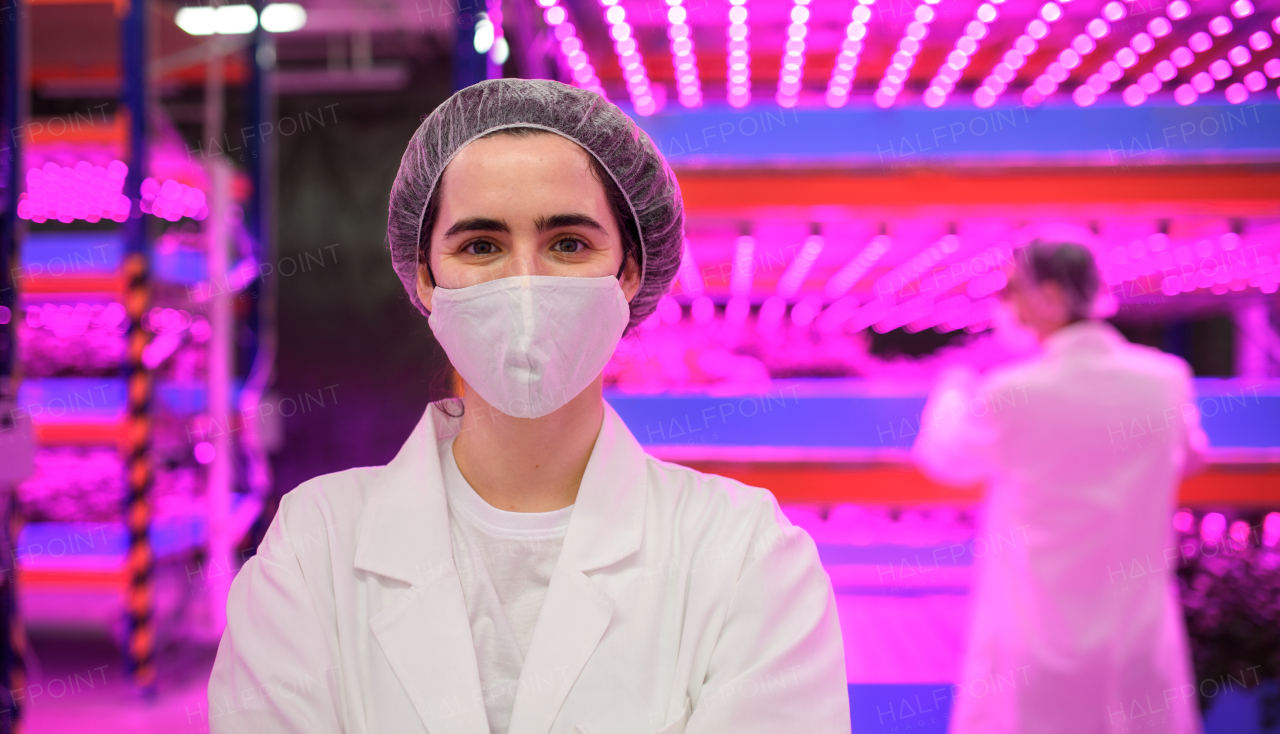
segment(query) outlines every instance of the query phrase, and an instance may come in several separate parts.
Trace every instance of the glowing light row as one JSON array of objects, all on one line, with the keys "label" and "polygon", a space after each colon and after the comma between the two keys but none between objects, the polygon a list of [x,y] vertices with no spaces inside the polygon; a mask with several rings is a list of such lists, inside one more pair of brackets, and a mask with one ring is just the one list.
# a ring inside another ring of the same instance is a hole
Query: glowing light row
[{"label": "glowing light row", "polygon": [[906,325],[906,332],[915,333],[948,322],[962,318],[963,314],[967,313],[971,303],[970,299],[964,295],[957,295],[937,303],[925,317]]},{"label": "glowing light row", "polygon": [[488,2],[486,13],[478,13],[474,28],[473,47],[476,53],[485,55],[489,63],[500,66],[506,62],[510,54],[510,45],[505,38],[502,20],[500,2]]},{"label": "glowing light row", "polygon": [[938,302],[926,315],[911,322],[906,327],[908,331],[920,331],[932,327],[943,333],[964,328],[974,330],[990,321],[994,314],[994,299],[987,298],[1007,286],[1007,276],[999,264],[1010,262],[1014,254],[1010,243],[1002,242],[969,258],[970,265],[961,276],[949,280],[943,290],[948,291],[960,286],[965,286],[965,293]]},{"label": "glowing light row", "polygon": [[781,324],[783,318],[786,314],[787,304],[786,300],[780,296],[775,295],[768,298],[762,303],[757,315],[756,328],[758,333],[769,334],[775,331]]},{"label": "glowing light row", "polygon": [[892,239],[886,235],[878,235],[872,239],[864,249],[831,277],[826,284],[824,290],[825,295],[833,300],[839,299],[847,294],[865,274],[892,246]]},{"label": "glowing light row", "polygon": [[[1267,78],[1274,79],[1280,77],[1280,58],[1272,58],[1265,63],[1263,69],[1264,73]],[[1280,87],[1277,87],[1277,96],[1280,96]],[[1246,82],[1247,84],[1250,76],[1246,76]]]},{"label": "glowing light row", "polygon": [[800,251],[790,264],[779,280],[777,286],[777,295],[785,299],[791,299],[799,292],[815,261],[822,251],[824,246],[824,238],[818,235],[812,235],[805,240]]},{"label": "glowing light row", "polygon": [[652,328],[662,324],[673,325],[679,323],[684,314],[679,302],[672,295],[668,294],[660,298],[654,312],[642,325]]},{"label": "glowing light row", "polygon": [[971,303],[967,307],[954,314],[946,321],[935,327],[939,332],[944,333],[963,329],[971,333],[976,333],[987,329],[995,318],[1000,306],[998,299],[994,298],[985,298]]},{"label": "glowing light row", "polygon": [[[961,294],[936,303],[931,296],[924,295],[903,303],[886,308],[872,327],[878,334],[905,327],[907,331],[920,331],[932,327],[943,333],[963,328],[973,333],[987,328],[1000,306],[996,298],[983,298],[975,301]],[[855,322],[854,326],[862,325]]]},{"label": "glowing light row", "polygon": [[[1229,530],[1225,516],[1221,513],[1214,512],[1203,515],[1199,528],[1199,537],[1208,545],[1228,544],[1240,548],[1246,548],[1250,545],[1249,541],[1256,531],[1248,522],[1237,520],[1231,523]],[[1280,512],[1271,512],[1265,516],[1262,526],[1263,530],[1260,545],[1274,547],[1280,544]],[[1183,509],[1174,515],[1174,526],[1177,531],[1184,534],[1195,534],[1195,518],[1190,510]]]},{"label": "glowing light row", "polygon": [[929,31],[929,24],[936,18],[936,11],[930,6],[938,4],[939,0],[924,0],[924,3],[916,7],[913,20],[907,26],[889,65],[886,70],[874,97],[876,104],[884,109],[891,106],[901,92],[916,58]]},{"label": "glowing light row", "polygon": [[792,307],[790,317],[791,323],[800,328],[805,328],[811,325],[822,312],[823,303],[821,297],[816,295],[811,295],[801,300]]},{"label": "glowing light row", "polygon": [[[687,239],[683,244],[682,258],[677,276],[684,294],[691,299],[690,313],[695,323],[706,324],[715,319],[715,305],[713,300],[705,294],[705,286],[699,266]],[[654,314],[641,325],[654,326],[657,322],[670,323],[678,322],[682,314],[680,304],[669,294],[659,300],[659,305]],[[670,320],[674,314],[674,321]]]},{"label": "glowing light row", "polygon": [[172,222],[176,222],[185,216],[198,220],[204,220],[208,215],[205,194],[200,190],[169,178],[162,182],[154,178],[148,177],[141,182],[140,192],[141,196],[140,207],[141,211]]},{"label": "glowing light row", "polygon": [[20,195],[17,210],[19,218],[39,223],[52,219],[64,223],[81,220],[93,223],[106,218],[120,223],[127,219],[131,208],[130,199],[121,193],[128,168],[122,161],[112,160],[106,167],[93,165],[84,160],[71,167],[63,167],[51,161],[38,168],[28,169],[26,176],[27,191]]},{"label": "glowing light row", "polygon": [[576,35],[576,30],[573,24],[569,22],[566,8],[557,4],[559,0],[536,0],[539,7],[544,8],[543,17],[560,45],[560,49],[570,69],[575,86],[607,96],[598,78],[581,41]]},{"label": "glowing light row", "polygon": [[[1123,77],[1126,70],[1137,63],[1138,57],[1152,50],[1156,39],[1166,36],[1172,31],[1171,21],[1181,20],[1190,14],[1190,6],[1183,0],[1175,0],[1166,7],[1167,18],[1158,17],[1151,20],[1144,31],[1134,35],[1129,44],[1116,52],[1113,59],[1104,63],[1099,71],[1089,76],[1084,84],[1077,87],[1072,96],[1077,105],[1084,107],[1090,106],[1117,81]],[[1103,7],[1103,16],[1090,22],[1088,29],[1093,38],[1101,38],[1109,32],[1108,19],[1119,20],[1128,12],[1121,3],[1113,2]],[[1176,70],[1170,62],[1165,61],[1156,65],[1156,70],[1143,75],[1142,83],[1150,84],[1146,77],[1158,80],[1157,76],[1167,73],[1170,79],[1176,76]],[[1106,30],[1102,35],[1094,35],[1095,30]],[[1132,92],[1127,94],[1126,102],[1133,98]]]},{"label": "glowing light row", "polygon": [[[992,106],[1015,77],[1018,69],[1025,65],[1026,59],[1038,49],[1038,42],[1048,36],[1054,23],[1063,17],[1064,12],[1062,6],[1051,0],[1041,6],[1037,17],[1028,22],[1023,34],[1019,36],[975,92],[973,98],[976,105],[984,108]],[[1023,96],[1024,103],[1030,105],[1039,104],[1041,92],[1035,91],[1036,87],[1028,87]]]},{"label": "glowing light row", "polygon": [[884,318],[888,310],[888,306],[884,301],[877,299],[873,300],[857,308],[846,318],[842,320],[832,319],[825,324],[826,331],[836,331],[842,328],[849,332],[859,332]]},{"label": "glowing light row", "polygon": [[666,0],[670,7],[667,14],[669,24],[668,31],[679,100],[684,107],[699,107],[702,103],[702,94],[690,26],[686,23],[687,11],[682,5],[683,0]]},{"label": "glowing light row", "polygon": [[[1179,47],[1171,53],[1169,60],[1158,63],[1152,72],[1142,75],[1137,82],[1127,87],[1122,95],[1127,105],[1136,106],[1145,102],[1148,96],[1160,90],[1163,84],[1176,76],[1176,69],[1187,66],[1194,61],[1196,53],[1204,53],[1213,46],[1214,38],[1225,35],[1233,29],[1230,19],[1225,16],[1217,16],[1208,23],[1209,34],[1201,30],[1188,38],[1188,47]],[[1225,79],[1232,75],[1231,64],[1223,59],[1218,59],[1209,65],[1213,75],[1202,72],[1192,77],[1191,83],[1181,85],[1175,90],[1174,97],[1181,104],[1189,104],[1198,98],[1198,94],[1212,90],[1215,78]],[[1253,13],[1253,6],[1246,0],[1232,4],[1233,12]]]},{"label": "glowing light row", "polygon": [[100,303],[87,303],[81,302],[74,305],[46,303],[26,306],[25,317],[27,327],[31,329],[45,329],[62,338],[83,336],[93,327],[122,332],[127,325],[128,316],[123,306],[118,302]]},{"label": "glowing light row", "polygon": [[615,0],[599,0],[605,8],[605,19],[609,27],[609,35],[613,39],[615,51],[627,86],[631,101],[637,113],[645,117],[657,111],[657,103],[653,95],[653,90],[631,26],[626,20],[626,10]]},{"label": "glowing light row", "polygon": [[681,263],[678,272],[678,278],[684,293],[691,297],[702,296],[705,290],[704,282],[698,264],[686,238],[683,247]]},{"label": "glowing light row", "polygon": [[967,283],[966,292],[971,298],[979,298],[999,292],[1008,284],[1008,278],[1003,270],[993,270],[972,277]]},{"label": "glowing light row", "polygon": [[853,296],[843,296],[828,306],[814,321],[814,325],[820,332],[828,334],[836,332],[857,313],[860,305],[858,299]]},{"label": "glowing light row", "polygon": [[1013,255],[1012,246],[1007,242],[1003,242],[978,253],[967,260],[970,265],[962,275],[951,280],[947,289],[964,285],[970,298],[976,300],[999,291],[1007,284],[1007,279],[1000,264],[1011,262]]},{"label": "glowing light row", "polygon": [[795,0],[790,12],[790,23],[786,29],[785,52],[781,61],[781,69],[776,97],[778,104],[784,107],[793,107],[797,102],[802,83],[805,57],[805,38],[807,34],[807,24],[810,14],[808,7],[810,0]]},{"label": "glowing light row", "polygon": [[729,104],[735,107],[742,107],[750,101],[751,92],[749,44],[748,11],[745,6],[746,0],[730,0],[730,8],[728,14],[729,24],[726,31],[727,39],[727,97]]},{"label": "glowing light row", "polygon": [[956,42],[953,49],[939,69],[923,96],[924,101],[927,106],[936,108],[944,104],[970,62],[971,57],[979,47],[980,41],[988,35],[990,24],[995,21],[999,13],[996,5],[1002,4],[1005,0],[994,0],[978,7],[972,20],[966,26],[964,32]]},{"label": "glowing light row", "polygon": [[[1210,64],[1207,71],[1196,73],[1190,80],[1175,89],[1174,98],[1181,105],[1193,104],[1200,95],[1213,90],[1216,81],[1224,81],[1234,74],[1234,67],[1244,66],[1252,60],[1251,51],[1242,44],[1230,49],[1224,58],[1219,58]],[[1229,85],[1224,92],[1229,103],[1240,104],[1247,101],[1250,92],[1262,91],[1267,85],[1267,77],[1280,76],[1280,62],[1273,58],[1264,65],[1265,74],[1256,70],[1245,75],[1243,81]],[[1256,51],[1264,51],[1273,45],[1272,37],[1266,31],[1257,31],[1248,38],[1249,47]],[[1238,10],[1245,14],[1237,17],[1246,17],[1254,8],[1244,0],[1238,0],[1232,6],[1233,13]],[[1272,20],[1272,28],[1280,34],[1280,15]],[[1225,20],[1229,30],[1230,21],[1223,16],[1219,16],[1214,21]],[[1209,28],[1213,32],[1213,21]],[[1246,4],[1238,9],[1241,2]]]},{"label": "glowing light row", "polygon": [[[760,308],[754,325],[761,334],[776,331],[787,317],[795,327],[831,334],[841,330],[855,332],[871,327],[881,334],[901,327],[913,333],[930,328],[943,332],[965,329],[975,333],[988,327],[999,305],[993,296],[1007,285],[1007,276],[1000,266],[1014,256],[1010,244],[1004,241],[973,256],[962,277],[947,280],[947,285],[897,304],[883,294],[864,304],[846,293],[861,275],[846,276],[836,289],[829,280],[823,295],[811,294],[788,307],[789,300],[798,293],[823,247],[823,238],[815,235],[809,238],[778,283],[777,294],[766,299]],[[1125,244],[1114,244],[1095,252],[1103,282],[1112,287],[1152,275],[1158,288],[1169,296],[1204,288],[1220,294],[1252,287],[1269,294],[1280,290],[1280,264],[1274,254],[1257,254],[1257,247],[1247,247],[1239,234],[1230,232],[1193,243],[1173,243],[1165,233],[1154,233]],[[724,317],[731,323],[743,325],[750,319],[749,295],[754,267],[754,238],[743,236],[735,242],[731,298]],[[705,294],[697,265],[687,243],[679,274],[686,295],[692,298],[690,313],[694,322],[705,325],[715,319],[715,303]],[[951,248],[944,243],[959,244],[954,235],[949,235],[902,267],[918,275],[942,260]],[[864,271],[892,245],[888,236],[877,236],[841,272]],[[678,323],[683,317],[682,307],[672,296],[664,297],[646,327]],[[823,310],[824,300],[838,294],[834,301]]]},{"label": "glowing light row", "polygon": [[875,292],[879,298],[889,298],[903,289],[909,284],[948,255],[958,251],[960,247],[960,240],[955,234],[948,234],[940,238],[935,244],[924,250],[878,279],[875,284]]},{"label": "glowing light row", "polygon": [[[1210,63],[1208,72],[1200,72],[1191,78],[1191,87],[1197,94],[1211,91],[1215,84],[1215,80],[1224,81],[1230,78],[1234,72],[1233,66],[1241,66],[1249,62],[1252,57],[1248,49],[1243,46],[1236,46],[1228,52],[1226,58],[1220,58]],[[1225,91],[1225,97],[1230,103],[1240,104],[1247,100],[1250,91],[1241,81],[1228,85]],[[1252,72],[1262,84],[1257,85],[1258,89],[1265,87],[1265,79],[1260,72]]]},{"label": "glowing light row", "polygon": [[260,26],[265,31],[273,33],[285,33],[300,30],[307,24],[306,10],[298,3],[272,3],[263,8],[260,18],[252,5],[240,4],[231,5],[179,8],[174,16],[175,25],[190,35],[199,36],[219,34],[248,34]]},{"label": "glowing light row", "polygon": [[1219,294],[1254,287],[1265,293],[1274,293],[1280,280],[1280,270],[1271,254],[1250,255],[1238,234],[1229,232],[1212,239],[1203,239],[1195,243],[1172,246],[1169,237],[1162,233],[1155,233],[1126,245],[1117,245],[1098,256],[1103,282],[1111,286],[1161,274],[1160,289],[1169,296],[1204,288]]},{"label": "glowing light row", "polygon": [[[1066,80],[1070,72],[1058,61],[1051,62],[1045,73],[1035,78],[1030,86],[1023,90],[1022,97],[1023,103],[1029,106],[1039,105],[1046,98],[1056,92],[1060,83]],[[1041,18],[1051,24],[1062,17],[1064,12],[1060,7],[1054,10],[1053,3],[1046,3],[1041,9]],[[1112,0],[1104,9],[1111,8],[1119,11],[1119,17],[1123,18],[1127,11],[1124,5],[1116,0]]]},{"label": "glowing light row", "polygon": [[929,297],[922,297],[908,304],[890,308],[883,319],[875,324],[874,329],[881,334],[903,326],[907,332],[918,332],[932,327],[943,333],[963,329],[976,332],[987,328],[999,306],[996,298],[973,300],[964,295],[957,295],[935,304]]},{"label": "glowing light row", "polygon": [[867,33],[867,24],[871,15],[869,7],[875,0],[859,0],[859,4],[852,9],[851,20],[846,29],[846,36],[841,44],[841,49],[836,58],[826,95],[828,105],[835,108],[841,107],[847,102],[850,89],[855,76],[860,54],[863,49],[863,41]]},{"label": "glowing light row", "polygon": [[728,323],[740,324],[745,322],[750,311],[750,302],[748,297],[751,290],[754,273],[754,238],[749,236],[740,236],[735,242],[730,281],[730,298],[727,303],[725,314]]},{"label": "glowing light row", "polygon": [[921,295],[899,304],[888,306],[881,318],[873,324],[872,329],[881,334],[903,327],[912,322],[926,318],[935,309],[935,304],[931,296]]},{"label": "glowing light row", "polygon": [[[1023,102],[1033,107],[1055,93],[1112,30],[1111,24],[1127,17],[1129,9],[1119,0],[1111,0],[1023,92]],[[1073,91],[1072,98],[1080,106],[1090,106],[1172,30],[1172,23],[1191,14],[1187,0],[1173,0],[1166,8],[1167,17],[1155,17],[1095,73]],[[983,108],[993,105],[1064,14],[1063,6],[1071,0],[1048,0],[974,93],[974,103]],[[932,108],[945,104],[998,15],[1003,0],[989,0],[980,5],[924,93],[924,103]],[[620,0],[601,0],[632,102],[640,115],[656,113],[661,100],[657,99]],[[1188,42],[1124,89],[1121,97],[1131,106],[1140,105],[1214,44],[1214,37],[1229,34],[1234,28],[1227,16],[1216,16],[1207,30],[1192,35]],[[877,106],[888,107],[898,98],[935,17],[937,0],[926,0],[916,8],[874,96]],[[668,28],[679,99],[685,107],[701,106],[703,99],[687,11],[682,0],[666,0]],[[857,0],[827,87],[826,103],[833,108],[847,104],[875,0]],[[731,106],[742,107],[751,100],[751,78],[747,0],[729,0],[727,97]],[[796,105],[802,85],[811,0],[793,0],[776,100],[783,107]],[[1252,53],[1272,47],[1271,35],[1260,30],[1249,37],[1248,46],[1238,45],[1174,91],[1175,100],[1184,105],[1190,104],[1252,60]],[[537,0],[569,63],[576,85],[605,94],[560,0]],[[1226,89],[1227,100],[1238,105],[1267,86],[1267,77],[1276,79],[1280,64],[1269,64],[1263,71],[1252,71]],[[1251,0],[1235,0],[1229,8],[1238,19],[1255,12]],[[1279,16],[1271,24],[1280,33]]]}]

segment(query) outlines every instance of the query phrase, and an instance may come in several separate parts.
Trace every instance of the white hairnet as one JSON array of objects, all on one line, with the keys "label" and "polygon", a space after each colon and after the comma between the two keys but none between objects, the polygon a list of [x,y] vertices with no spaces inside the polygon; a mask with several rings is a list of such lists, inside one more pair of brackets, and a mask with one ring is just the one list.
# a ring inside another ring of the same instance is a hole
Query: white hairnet
[{"label": "white hairnet", "polygon": [[445,168],[464,146],[488,134],[505,129],[534,129],[554,133],[580,145],[598,161],[624,195],[638,228],[640,288],[630,304],[629,330],[650,315],[670,285],[679,267],[683,240],[683,206],[676,178],[646,134],[615,106],[597,94],[550,80],[499,79],[482,82],[455,93],[425,119],[408,144],[390,195],[388,237],[393,265],[413,304],[425,314],[416,287],[423,216]]}]

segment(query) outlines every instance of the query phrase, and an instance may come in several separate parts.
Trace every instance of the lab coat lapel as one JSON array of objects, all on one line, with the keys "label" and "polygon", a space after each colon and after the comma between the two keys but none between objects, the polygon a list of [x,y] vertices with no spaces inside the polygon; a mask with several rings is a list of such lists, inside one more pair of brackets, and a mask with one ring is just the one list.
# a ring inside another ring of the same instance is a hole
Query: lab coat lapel
[{"label": "lab coat lapel", "polygon": [[547,734],[571,688],[599,643],[612,617],[615,600],[586,573],[607,566],[635,553],[640,548],[647,495],[646,457],[642,448],[613,409],[606,403],[604,420],[581,483],[558,564],[552,577],[524,663],[509,730],[510,734]]},{"label": "lab coat lapel", "polygon": [[436,438],[457,432],[457,420],[444,415],[434,404],[430,406],[402,449],[385,469],[366,512],[355,557],[355,568],[410,584],[395,592],[390,603],[370,618],[370,629],[430,734],[485,734],[489,732],[465,601],[453,561],[446,504]]}]

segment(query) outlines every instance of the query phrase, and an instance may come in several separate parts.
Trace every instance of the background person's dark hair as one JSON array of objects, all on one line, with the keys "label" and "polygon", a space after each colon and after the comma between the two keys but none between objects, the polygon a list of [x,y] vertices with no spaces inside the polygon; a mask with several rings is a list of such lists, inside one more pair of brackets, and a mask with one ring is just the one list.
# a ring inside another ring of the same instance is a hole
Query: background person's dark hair
[{"label": "background person's dark hair", "polygon": [[1019,250],[1015,259],[1021,272],[1038,284],[1048,281],[1058,284],[1068,297],[1071,319],[1076,321],[1088,318],[1100,286],[1100,277],[1092,251],[1080,244],[1068,242],[1048,242],[1037,240],[1026,245]]},{"label": "background person's dark hair", "polygon": [[[587,156],[594,176],[603,186],[608,204],[620,231],[624,266],[630,260],[641,266],[640,236],[637,224],[624,194],[593,154],[588,152]],[[435,285],[434,274],[430,271],[429,256],[431,234],[438,214],[441,185],[436,185],[425,209],[420,233],[418,255],[420,265],[426,265],[433,285]],[[555,134],[535,128],[506,128],[485,135],[481,138],[503,135],[520,138]]]}]

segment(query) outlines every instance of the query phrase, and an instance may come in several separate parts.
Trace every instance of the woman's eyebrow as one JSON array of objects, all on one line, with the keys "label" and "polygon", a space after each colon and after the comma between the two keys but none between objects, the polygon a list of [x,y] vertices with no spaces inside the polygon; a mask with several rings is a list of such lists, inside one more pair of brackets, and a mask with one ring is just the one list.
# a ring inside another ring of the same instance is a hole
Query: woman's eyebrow
[{"label": "woman's eyebrow", "polygon": [[473,217],[459,220],[444,233],[444,237],[449,237],[461,232],[476,231],[509,233],[509,228],[504,221],[482,217]]},{"label": "woman's eyebrow", "polygon": [[543,232],[554,229],[579,226],[591,228],[607,234],[606,228],[593,218],[584,214],[558,214],[547,217],[541,217],[536,220],[535,224],[539,232]]}]

